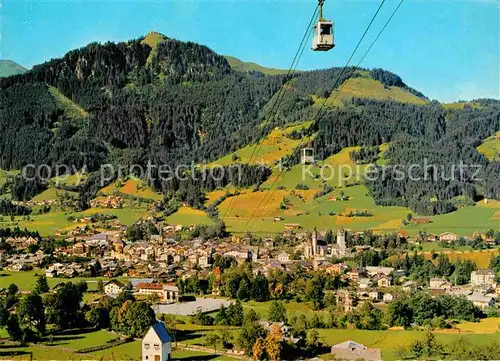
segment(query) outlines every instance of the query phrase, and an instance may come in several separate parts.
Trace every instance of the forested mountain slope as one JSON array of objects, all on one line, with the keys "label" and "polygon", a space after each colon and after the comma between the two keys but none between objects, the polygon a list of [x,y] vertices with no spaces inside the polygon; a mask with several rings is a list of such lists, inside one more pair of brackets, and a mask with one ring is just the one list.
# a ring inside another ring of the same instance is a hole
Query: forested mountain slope
[{"label": "forested mountain slope", "polygon": [[[424,213],[440,213],[452,210],[446,202],[460,194],[474,199],[479,194],[500,199],[498,164],[488,160],[475,150],[482,140],[499,130],[499,103],[495,101],[478,101],[478,108],[444,109],[438,102],[430,102],[419,92],[406,85],[397,75],[380,69],[372,70],[349,68],[343,74],[339,68],[296,73],[292,79],[285,79],[285,74],[267,75],[248,67],[243,72],[207,47],[193,43],[174,40],[157,33],[152,33],[145,37],[122,43],[92,44],[40,65],[25,73],[0,80],[0,169],[19,169],[27,164],[67,164],[79,169],[85,164],[91,173],[105,163],[127,165],[208,163],[257,141],[277,127],[297,123],[313,124],[289,135],[296,140],[305,135],[319,158],[325,158],[348,146],[375,146],[391,142],[388,153],[392,162],[409,163],[427,157],[449,164],[460,159],[477,162],[484,167],[482,182],[465,179],[445,183],[433,182],[424,186],[409,182],[401,184],[388,180],[368,184],[375,199],[382,204],[404,204]],[[226,184],[232,180],[227,178],[221,182],[148,182],[156,189],[172,194],[178,192],[191,204],[201,206],[204,192]],[[96,174],[79,188],[82,208],[98,190]],[[263,182],[270,172],[249,166],[242,186]],[[331,88],[341,74],[339,85],[347,81],[346,91],[334,102],[329,102],[336,94]],[[298,154],[291,152],[282,158],[291,167],[298,162]],[[326,113],[318,122],[311,122],[326,99]],[[278,89],[284,89],[279,107],[275,107]]]}]

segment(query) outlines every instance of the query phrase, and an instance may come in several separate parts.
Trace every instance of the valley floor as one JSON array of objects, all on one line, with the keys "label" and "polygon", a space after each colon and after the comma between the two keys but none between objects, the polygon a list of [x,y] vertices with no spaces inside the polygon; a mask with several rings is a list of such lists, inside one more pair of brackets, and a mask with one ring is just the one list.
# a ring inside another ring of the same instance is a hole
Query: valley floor
[{"label": "valley floor", "polygon": [[[141,354],[140,340],[131,342],[104,350],[87,353],[77,353],[80,349],[91,346],[102,345],[116,337],[113,333],[101,330],[92,332],[58,336],[54,336],[52,341],[45,341],[39,344],[23,347],[15,346],[8,343],[2,344],[0,350],[0,359],[21,360],[29,359],[31,353],[34,360],[107,360],[111,361],[120,360],[140,360]],[[319,329],[320,340],[326,347],[348,340],[354,340],[370,347],[380,348],[384,361],[394,361],[400,358],[397,353],[398,347],[408,345],[414,341],[423,338],[425,332],[421,331],[389,330],[377,331],[334,329]],[[208,360],[223,361],[239,359],[228,356],[215,355],[211,352],[194,351],[195,347],[206,348],[204,337],[207,333],[218,332],[226,328],[235,338],[239,332],[237,328],[220,326],[199,326],[187,323],[178,325],[178,347],[172,354],[174,360]],[[436,340],[444,344],[448,344],[460,340],[478,345],[486,345],[496,341],[500,341],[499,318],[484,319],[479,323],[465,323],[458,325],[454,330],[436,330]],[[327,359],[330,355],[324,354],[318,356]],[[7,337],[2,332],[0,336]]]}]

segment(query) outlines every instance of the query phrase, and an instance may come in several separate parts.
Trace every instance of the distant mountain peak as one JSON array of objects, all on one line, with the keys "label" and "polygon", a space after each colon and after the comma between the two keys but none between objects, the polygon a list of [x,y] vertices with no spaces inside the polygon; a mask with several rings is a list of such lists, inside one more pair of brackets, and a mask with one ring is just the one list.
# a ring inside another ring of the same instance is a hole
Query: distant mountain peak
[{"label": "distant mountain peak", "polygon": [[27,71],[27,69],[22,66],[14,61],[12,60],[4,59],[6,60],[0,60],[0,77],[6,77],[14,75],[21,74]]},{"label": "distant mountain peak", "polygon": [[148,45],[152,48],[154,49],[159,44],[163,42],[165,42],[169,40],[169,38],[164,35],[160,33],[155,31],[151,31],[146,35],[142,41],[143,44],[147,44]]}]

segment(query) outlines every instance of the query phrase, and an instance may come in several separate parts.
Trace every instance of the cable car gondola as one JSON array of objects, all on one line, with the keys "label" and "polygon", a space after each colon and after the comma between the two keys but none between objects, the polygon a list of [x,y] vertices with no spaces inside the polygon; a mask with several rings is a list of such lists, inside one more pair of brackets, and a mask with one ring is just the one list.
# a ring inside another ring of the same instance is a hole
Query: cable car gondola
[{"label": "cable car gondola", "polygon": [[334,33],[333,22],[323,18],[322,8],[325,0],[318,0],[319,14],[317,23],[313,26],[313,34],[312,51],[328,51],[334,47]]}]

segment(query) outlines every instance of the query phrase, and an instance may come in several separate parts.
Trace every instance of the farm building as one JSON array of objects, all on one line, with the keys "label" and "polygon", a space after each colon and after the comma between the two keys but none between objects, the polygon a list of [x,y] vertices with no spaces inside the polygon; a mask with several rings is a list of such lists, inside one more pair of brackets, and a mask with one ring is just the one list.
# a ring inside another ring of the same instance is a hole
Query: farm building
[{"label": "farm building", "polygon": [[336,359],[347,360],[354,360],[377,361],[382,360],[381,356],[381,352],[379,348],[369,348],[359,343],[350,340],[337,344],[331,347],[331,353]]},{"label": "farm building", "polygon": [[458,235],[450,232],[445,232],[440,234],[439,235],[439,240],[443,242],[453,242],[457,241],[458,237]]},{"label": "farm building", "polygon": [[473,271],[471,274],[471,284],[476,286],[489,285],[495,285],[495,273],[490,269],[481,269],[479,270]]},{"label": "farm building", "polygon": [[171,348],[172,339],[165,326],[163,322],[158,322],[151,326],[142,341],[142,361],[166,361],[170,359],[172,347]]}]

